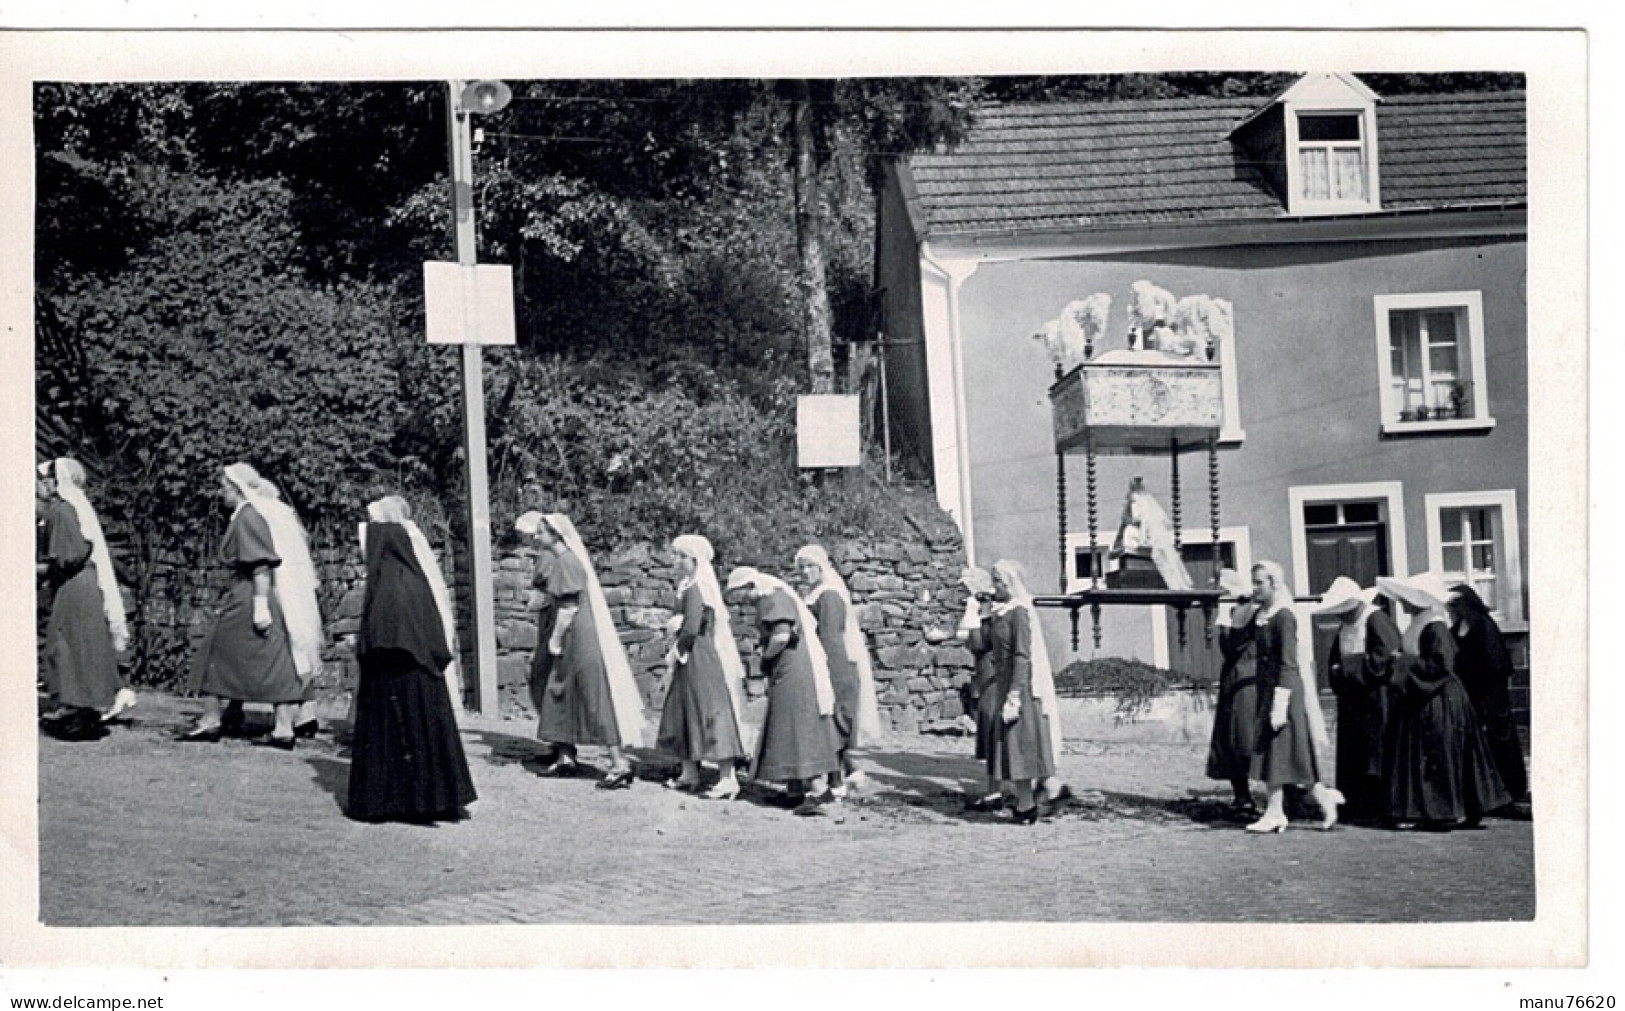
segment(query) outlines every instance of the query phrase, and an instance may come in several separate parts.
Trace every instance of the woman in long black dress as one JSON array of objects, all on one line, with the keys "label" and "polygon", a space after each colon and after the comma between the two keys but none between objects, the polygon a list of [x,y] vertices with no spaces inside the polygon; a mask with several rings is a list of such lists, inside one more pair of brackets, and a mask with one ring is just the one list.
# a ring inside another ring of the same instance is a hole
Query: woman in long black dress
[{"label": "woman in long black dress", "polygon": [[718,783],[701,795],[707,799],[730,800],[740,793],[735,766],[749,755],[743,743],[740,724],[743,671],[726,606],[712,564],[714,551],[708,540],[698,535],[682,535],[672,542],[682,577],[678,590],[680,620],[672,653],[672,677],[657,735],[657,748],[680,759],[682,772],[667,787],[695,793],[702,787],[701,762],[715,762],[720,772]]},{"label": "woman in long black dress", "polygon": [[968,693],[976,728],[974,756],[983,766],[986,779],[985,786],[979,795],[967,799],[966,810],[982,812],[999,811],[1005,803],[1000,778],[994,774],[988,762],[1002,725],[1000,713],[992,704],[992,690],[998,674],[994,656],[992,631],[994,586],[991,574],[980,568],[966,568],[962,575],[961,583],[967,591],[966,608],[958,627],[958,634],[975,661]]},{"label": "woman in long black dress", "polygon": [[1520,737],[1511,713],[1510,682],[1513,672],[1512,660],[1501,631],[1482,599],[1469,585],[1461,584],[1452,588],[1448,604],[1457,651],[1456,671],[1472,702],[1494,762],[1508,793],[1515,802],[1528,794],[1528,781]]},{"label": "woman in long black dress", "polygon": [[1429,572],[1402,579],[1378,577],[1380,591],[1403,606],[1410,618],[1402,636],[1402,654],[1395,663],[1395,683],[1400,695],[1394,709],[1392,745],[1385,760],[1388,817],[1396,824],[1413,824],[1422,830],[1447,831],[1459,825],[1475,825],[1485,814],[1511,802],[1495,766],[1466,689],[1455,674],[1456,650],[1446,614],[1448,592],[1439,576]]},{"label": "woman in long black dress", "polygon": [[817,623],[819,637],[828,661],[831,681],[836,698],[834,720],[840,744],[838,756],[842,765],[831,788],[842,797],[849,787],[860,786],[865,774],[857,769],[851,753],[854,748],[860,748],[877,740],[881,730],[870,654],[849,589],[823,546],[812,544],[799,549],[795,559],[801,576],[805,601]]},{"label": "woman in long black dress", "polygon": [[357,642],[360,677],[356,698],[347,815],[355,820],[425,822],[460,819],[476,797],[444,675],[453,658],[449,606],[443,607],[432,586],[430,573],[439,569],[426,541],[411,520],[406,501],[394,495],[371,504],[361,536],[366,566],[365,594]]},{"label": "woman in long black dress", "polygon": [[817,634],[816,620],[795,592],[781,580],[746,566],[732,570],[727,583],[729,591],[743,590],[756,607],[763,673],[768,677],[768,706],[752,775],[756,780],[785,783],[792,798],[801,796],[794,813],[804,816],[818,815],[838,799],[828,787],[829,776],[839,770],[838,739],[833,722],[835,698],[823,649]]},{"label": "woman in long black dress", "polygon": [[75,460],[63,458],[39,467],[35,491],[42,510],[40,556],[36,567],[51,605],[42,659],[42,673],[47,692],[59,710],[43,727],[54,736],[67,740],[93,740],[103,736],[102,721],[133,704],[133,693],[122,685],[116,658],[129,642],[124,610],[100,522],[84,492],[84,470]]},{"label": "woman in long black dress", "polygon": [[1221,589],[1230,598],[1247,597],[1215,618],[1216,632],[1222,660],[1219,685],[1206,768],[1207,778],[1230,782],[1233,792],[1232,813],[1256,818],[1257,812],[1249,782],[1253,751],[1258,738],[1258,715],[1254,616],[1258,605],[1250,599],[1250,588],[1242,574],[1227,568],[1218,573]]},{"label": "woman in long black dress", "polygon": [[178,739],[190,742],[218,742],[222,735],[222,701],[273,703],[276,724],[265,744],[289,751],[295,747],[293,720],[296,707],[305,699],[309,680],[320,665],[320,618],[316,603],[314,575],[296,564],[283,569],[286,560],[309,556],[297,543],[304,532],[284,522],[292,511],[266,510],[258,473],[246,463],[235,463],[223,469],[219,489],[223,500],[233,513],[219,550],[220,560],[229,567],[231,578],[192,666],[190,688],[204,696],[204,708],[197,724]]},{"label": "woman in long black dress", "polygon": [[1291,785],[1308,788],[1323,812],[1322,829],[1334,828],[1343,794],[1323,784],[1316,747],[1326,735],[1313,675],[1312,649],[1306,649],[1310,630],[1293,609],[1293,595],[1279,564],[1268,560],[1252,566],[1253,598],[1259,608],[1254,620],[1256,634],[1259,738],[1254,750],[1251,777],[1264,783],[1268,789],[1267,809],[1259,819],[1245,827],[1253,833],[1283,833],[1288,823],[1284,807],[1284,787]]},{"label": "woman in long black dress", "polygon": [[1397,626],[1352,579],[1340,576],[1332,582],[1315,614],[1337,617],[1340,629],[1329,653],[1328,680],[1337,698],[1336,784],[1346,798],[1346,814],[1357,819],[1381,818],[1385,810],[1384,765],[1385,737],[1393,698],[1393,667],[1402,640]]},{"label": "woman in long black dress", "polygon": [[545,774],[566,776],[577,768],[577,748],[582,745],[602,746],[610,758],[610,770],[596,785],[605,790],[629,789],[635,777],[624,749],[642,745],[644,726],[642,700],[588,552],[570,520],[561,514],[527,513],[516,519],[515,529],[534,538],[540,549],[535,580],[539,640],[531,670],[531,692],[538,709],[538,738],[552,746],[553,756]]},{"label": "woman in long black dress", "polygon": [[1055,756],[1058,743],[1052,739],[1052,721],[1049,711],[1053,689],[1046,693],[1041,682],[1050,679],[1046,654],[1040,661],[1041,636],[1018,563],[1002,559],[992,567],[995,603],[991,634],[996,677],[984,701],[1001,719],[987,761],[990,775],[996,776],[1013,795],[1012,819],[1015,824],[1033,824],[1042,816],[1042,806],[1034,795],[1042,782],[1056,775]]}]

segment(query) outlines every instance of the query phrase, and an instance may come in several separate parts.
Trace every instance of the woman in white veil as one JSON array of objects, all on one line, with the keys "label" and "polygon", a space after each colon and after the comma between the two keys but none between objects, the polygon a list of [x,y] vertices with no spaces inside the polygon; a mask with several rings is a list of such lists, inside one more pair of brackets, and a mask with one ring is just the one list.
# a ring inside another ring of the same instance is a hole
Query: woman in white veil
[{"label": "woman in white veil", "polygon": [[[289,509],[266,497],[256,470],[244,462],[224,467],[219,486],[223,501],[233,512],[219,549],[220,560],[229,567],[231,577],[212,624],[193,662],[190,688],[204,696],[204,711],[195,727],[179,739],[191,742],[215,742],[221,738],[221,699],[273,703],[276,723],[266,744],[288,751],[294,748],[293,716],[298,704],[306,698],[311,678],[319,667],[320,618],[315,599],[315,575],[301,529]],[[281,571],[286,556],[295,560],[288,572]]]},{"label": "woman in white veil", "polygon": [[840,739],[841,781],[835,788],[839,794],[849,786],[860,785],[863,774],[857,770],[850,751],[877,742],[881,731],[871,656],[847,585],[823,547],[812,543],[801,548],[794,558],[801,570],[807,607],[817,621],[820,642],[826,653],[832,686],[836,697],[834,720]]},{"label": "woman in white veil", "polygon": [[735,766],[750,755],[742,734],[742,687],[744,672],[733,634],[727,606],[713,568],[714,551],[708,540],[698,535],[683,535],[671,542],[682,577],[677,589],[679,613],[670,660],[672,675],[657,736],[657,747],[681,760],[681,774],[666,786],[694,793],[701,789],[701,762],[715,763],[720,771],[717,784],[701,795],[709,799],[733,799],[740,792]]},{"label": "woman in white veil", "polygon": [[576,769],[576,747],[585,744],[605,747],[612,767],[598,785],[602,789],[630,788],[635,776],[623,749],[642,745],[644,728],[642,699],[590,557],[572,522],[565,515],[528,512],[517,519],[515,529],[535,538],[541,548],[535,585],[541,610],[538,633],[547,636],[538,646],[532,667],[533,694],[538,706],[538,738],[553,745],[554,757],[546,772],[551,775],[565,775]]},{"label": "woman in white veil", "polygon": [[768,708],[756,757],[754,775],[757,780],[785,782],[792,798],[801,797],[794,811],[800,816],[818,815],[837,798],[828,786],[829,775],[839,770],[838,743],[832,717],[836,697],[829,677],[828,660],[817,633],[817,622],[802,599],[782,580],[746,566],[732,570],[727,582],[728,590],[746,590],[757,611],[763,673],[768,677]]},{"label": "woman in white veil", "polygon": [[[1032,823],[1042,810],[1031,790],[1031,781],[1038,781],[1046,801],[1057,803],[1071,797],[1071,789],[1060,776],[1058,761],[1063,739],[1052,668],[1031,593],[1027,588],[1021,566],[1013,560],[1000,560],[992,568],[995,597],[992,633],[997,679],[990,705],[1001,712],[1004,726],[988,758],[990,774],[1010,784],[1015,797],[1014,818],[1019,822]],[[1028,709],[1028,700],[1039,711],[1035,714]]]},{"label": "woman in white veil", "polygon": [[43,578],[51,606],[42,661],[43,676],[53,700],[66,711],[47,728],[64,739],[92,739],[101,735],[100,723],[134,704],[134,693],[121,684],[117,657],[128,645],[128,633],[123,605],[101,523],[84,492],[85,472],[76,461],[64,458],[40,466],[35,487],[43,509],[41,553],[36,572]]}]

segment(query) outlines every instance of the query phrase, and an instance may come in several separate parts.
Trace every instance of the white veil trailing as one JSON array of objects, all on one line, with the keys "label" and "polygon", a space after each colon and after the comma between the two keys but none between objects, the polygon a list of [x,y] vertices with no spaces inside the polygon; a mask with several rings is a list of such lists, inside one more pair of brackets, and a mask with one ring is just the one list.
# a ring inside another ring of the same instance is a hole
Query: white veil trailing
[{"label": "white veil trailing", "polygon": [[224,468],[224,474],[266,521],[272,537],[273,547],[281,561],[272,582],[286,625],[297,675],[302,684],[308,684],[322,668],[324,631],[317,599],[319,580],[309,549],[307,535],[294,510],[281,501],[275,487],[264,480],[250,464],[238,462]]},{"label": "white veil trailing", "polygon": [[[1279,563],[1267,561],[1256,564],[1254,568],[1261,568],[1271,576],[1277,586],[1278,598],[1289,602],[1279,606],[1291,610],[1297,622],[1296,652],[1300,677],[1304,686],[1304,700],[1312,743],[1318,751],[1324,752],[1330,748],[1330,739],[1321,706],[1314,645],[1314,606],[1309,603],[1293,603],[1293,592]],[[1259,607],[1254,621],[1260,625],[1265,624],[1278,608]]]},{"label": "white veil trailing", "polygon": [[48,468],[56,483],[57,495],[74,510],[82,535],[91,546],[91,561],[96,570],[96,577],[103,603],[103,609],[115,652],[122,653],[128,645],[129,636],[122,596],[119,590],[104,532],[97,515],[84,491],[85,473],[82,465],[70,458],[58,458],[53,463],[40,467],[43,474]]},{"label": "white veil trailing", "polygon": [[401,496],[389,495],[367,505],[368,516],[373,522],[399,524],[404,528],[412,544],[415,557],[426,578],[441,619],[445,640],[452,659],[443,673],[454,710],[461,713],[463,709],[455,616],[448,587],[431,546],[422,531],[413,520],[409,503]]},{"label": "white veil trailing", "polygon": [[561,514],[548,514],[542,519],[563,541],[582,566],[587,578],[587,604],[591,609],[600,655],[604,663],[611,701],[622,746],[639,747],[643,742],[645,720],[642,701],[625,649],[619,638],[600,583],[584,543],[569,518]]},{"label": "white veil trailing", "polygon": [[1010,560],[1000,560],[993,567],[1010,590],[1011,597],[1009,601],[994,608],[998,612],[1020,607],[1026,610],[1031,636],[1032,693],[1043,703],[1051,740],[1052,760],[1058,758],[1063,748],[1063,730],[1060,718],[1060,709],[1054,683],[1052,666],[1032,595],[1025,585],[1025,577],[1020,564]]},{"label": "white veil trailing", "polygon": [[[712,612],[711,637],[721,663],[736,724],[747,754],[755,754],[755,741],[745,737],[759,733],[759,727],[747,728],[743,695],[745,672],[734,635],[729,610],[714,570],[714,549],[707,539],[698,535],[682,535],[673,540],[672,549],[694,558],[697,568],[689,582],[698,588],[702,599]],[[678,589],[679,597],[688,583]]]},{"label": "white veil trailing", "polygon": [[817,544],[804,546],[796,555],[797,562],[807,561],[818,566],[822,574],[821,583],[806,596],[806,602],[812,606],[824,592],[834,592],[843,601],[845,617],[843,639],[848,657],[855,666],[859,681],[858,709],[854,716],[852,743],[855,748],[879,742],[881,728],[871,655],[849,589],[824,548]]},{"label": "white veil trailing", "polygon": [[751,567],[739,567],[730,572],[728,587],[732,589],[747,585],[753,586],[757,593],[764,596],[775,591],[781,592],[793,602],[801,627],[801,641],[805,644],[813,673],[815,690],[820,716],[831,716],[834,711],[834,694],[829,675],[827,655],[817,635],[817,621],[801,598],[783,581]]}]

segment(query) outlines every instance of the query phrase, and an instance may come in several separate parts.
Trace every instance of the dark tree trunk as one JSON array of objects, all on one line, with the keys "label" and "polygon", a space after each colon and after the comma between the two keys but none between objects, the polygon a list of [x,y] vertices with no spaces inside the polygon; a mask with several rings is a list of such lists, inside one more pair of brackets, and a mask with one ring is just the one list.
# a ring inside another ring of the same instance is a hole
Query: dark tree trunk
[{"label": "dark tree trunk", "polygon": [[822,249],[821,222],[812,118],[813,113],[807,81],[797,81],[794,86],[791,114],[791,128],[794,151],[792,168],[798,260],[798,280],[807,350],[811,393],[820,394],[834,392],[834,364],[832,350],[832,316]]}]

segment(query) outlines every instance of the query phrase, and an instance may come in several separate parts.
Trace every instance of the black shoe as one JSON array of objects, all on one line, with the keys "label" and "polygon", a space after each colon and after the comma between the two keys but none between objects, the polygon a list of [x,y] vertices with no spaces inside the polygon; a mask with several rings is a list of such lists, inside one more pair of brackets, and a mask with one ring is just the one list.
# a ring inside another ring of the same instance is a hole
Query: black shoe
[{"label": "black shoe", "polygon": [[973,798],[967,798],[964,809],[969,812],[987,813],[1000,811],[1005,805],[1005,800],[1002,794],[990,794]]},{"label": "black shoe", "polygon": [[319,721],[313,719],[297,724],[293,727],[293,731],[295,738],[312,739],[316,737],[320,727]]},{"label": "black shoe", "polygon": [[256,747],[267,747],[289,752],[295,750],[297,738],[293,737],[286,737],[268,736],[253,740],[251,744]]},{"label": "black shoe", "polygon": [[1041,805],[1035,803],[1032,807],[1024,811],[1018,810],[1012,810],[1012,824],[1023,825],[1029,825],[1037,823],[1041,815]]},{"label": "black shoe", "polygon": [[611,772],[596,784],[596,788],[606,790],[612,790],[629,789],[633,783],[634,777],[633,771],[629,768],[616,772]]},{"label": "black shoe", "polygon": [[823,793],[816,795],[809,795],[794,809],[793,813],[801,817],[824,815],[824,808],[834,803],[836,798],[830,790],[826,789]]}]

